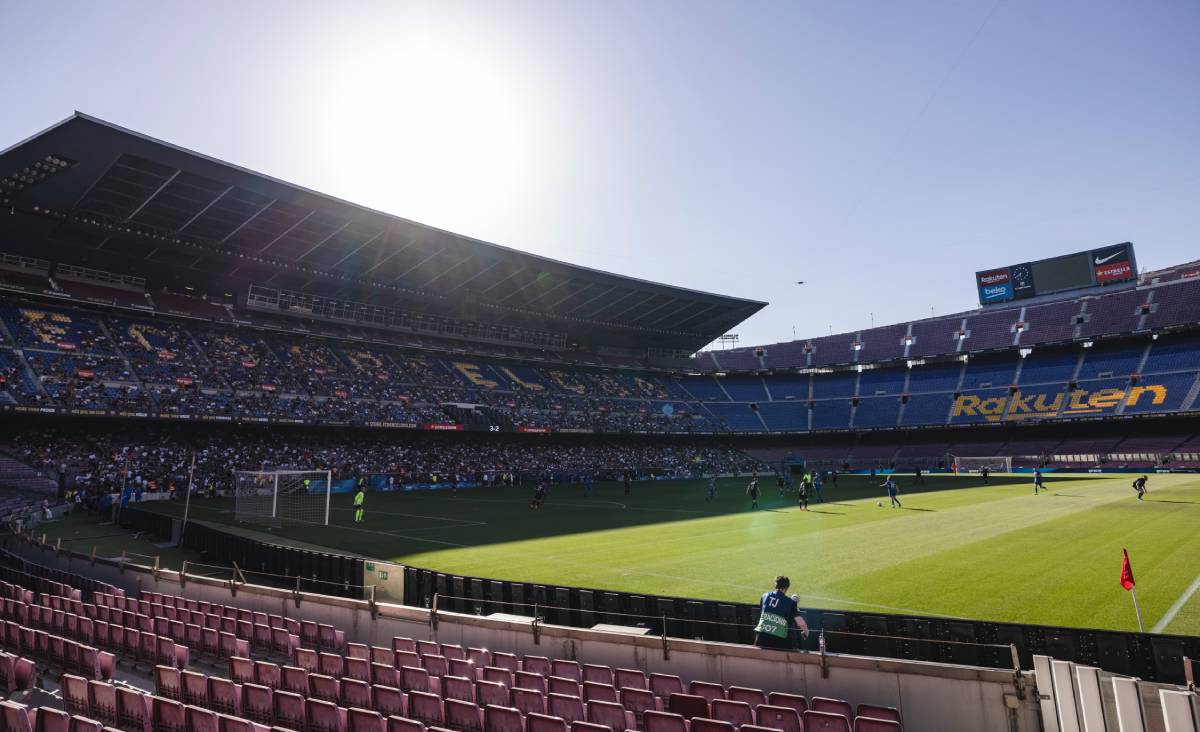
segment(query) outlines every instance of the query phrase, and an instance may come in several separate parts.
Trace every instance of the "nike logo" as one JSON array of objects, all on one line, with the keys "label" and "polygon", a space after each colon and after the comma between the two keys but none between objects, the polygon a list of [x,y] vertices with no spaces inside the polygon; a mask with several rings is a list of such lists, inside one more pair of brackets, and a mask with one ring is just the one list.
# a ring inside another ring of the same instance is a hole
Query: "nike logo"
[{"label": "nike logo", "polygon": [[1125,253],[1123,250],[1114,253],[1106,257],[1102,258],[1098,256],[1095,259],[1095,264],[1100,265],[1105,263]]}]

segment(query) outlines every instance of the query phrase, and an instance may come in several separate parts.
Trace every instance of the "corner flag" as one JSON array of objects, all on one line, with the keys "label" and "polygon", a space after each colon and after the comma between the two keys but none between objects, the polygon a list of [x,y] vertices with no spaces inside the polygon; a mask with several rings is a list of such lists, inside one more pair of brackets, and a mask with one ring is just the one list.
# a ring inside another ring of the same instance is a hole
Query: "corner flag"
[{"label": "corner flag", "polygon": [[1134,589],[1135,583],[1127,550],[1123,549],[1123,559],[1120,578],[1120,585],[1127,591]]}]

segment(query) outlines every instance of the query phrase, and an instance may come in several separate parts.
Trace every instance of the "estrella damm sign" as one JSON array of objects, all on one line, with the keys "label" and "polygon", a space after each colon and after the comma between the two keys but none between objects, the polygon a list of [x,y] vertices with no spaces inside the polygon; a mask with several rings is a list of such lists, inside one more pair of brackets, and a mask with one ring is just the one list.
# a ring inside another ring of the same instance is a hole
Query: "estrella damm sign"
[{"label": "estrella damm sign", "polygon": [[1025,392],[1018,390],[1006,395],[988,396],[963,394],[955,399],[950,419],[962,417],[981,417],[988,422],[1013,421],[1089,415],[1113,414],[1123,403],[1126,407],[1133,407],[1143,402],[1153,405],[1163,404],[1167,397],[1167,387],[1159,384],[1133,385],[1126,394],[1125,388],[1105,388],[1092,391],[1081,387],[1068,392]]}]

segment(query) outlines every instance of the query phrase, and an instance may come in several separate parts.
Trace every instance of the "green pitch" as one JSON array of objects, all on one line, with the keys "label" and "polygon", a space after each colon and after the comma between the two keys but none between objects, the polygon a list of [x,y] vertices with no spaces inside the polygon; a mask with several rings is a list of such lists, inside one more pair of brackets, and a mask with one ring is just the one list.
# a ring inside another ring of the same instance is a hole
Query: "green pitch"
[{"label": "green pitch", "polygon": [[[772,479],[766,479],[758,510],[751,511],[744,480],[720,480],[717,500],[707,502],[705,481],[637,483],[628,497],[619,484],[598,484],[590,497],[581,486],[553,486],[543,509],[530,510],[528,489],[484,489],[368,495],[364,524],[352,524],[351,495],[334,496],[333,526],[292,526],[271,532],[271,537],[466,575],[752,603],[777,574],[788,574],[804,605],[823,608],[920,614],[1130,630],[1137,628],[1130,596],[1118,585],[1122,547],[1130,551],[1146,630],[1200,635],[1200,476],[1151,475],[1147,501],[1136,502],[1130,476],[1047,475],[1049,492],[1035,497],[1030,476],[995,476],[987,487],[976,477],[930,476],[922,487],[909,475],[897,476],[903,508],[891,509],[876,480],[852,475],[825,489],[825,501],[800,511],[794,495],[780,496]],[[209,522],[233,523],[231,500],[193,501],[192,517]],[[146,503],[147,508],[182,513],[182,504]]]}]

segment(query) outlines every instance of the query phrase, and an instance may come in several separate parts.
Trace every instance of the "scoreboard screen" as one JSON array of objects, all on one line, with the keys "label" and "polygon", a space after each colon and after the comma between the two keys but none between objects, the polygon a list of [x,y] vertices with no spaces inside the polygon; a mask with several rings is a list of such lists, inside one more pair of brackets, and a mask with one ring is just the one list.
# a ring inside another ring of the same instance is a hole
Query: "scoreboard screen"
[{"label": "scoreboard screen", "polygon": [[1130,281],[1136,277],[1136,265],[1132,243],[1127,243],[1042,260],[977,272],[976,277],[980,304],[984,305],[1022,299],[1040,295],[1101,285]]}]

